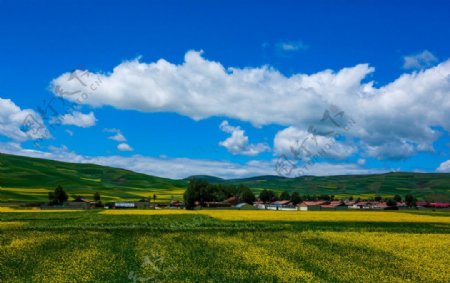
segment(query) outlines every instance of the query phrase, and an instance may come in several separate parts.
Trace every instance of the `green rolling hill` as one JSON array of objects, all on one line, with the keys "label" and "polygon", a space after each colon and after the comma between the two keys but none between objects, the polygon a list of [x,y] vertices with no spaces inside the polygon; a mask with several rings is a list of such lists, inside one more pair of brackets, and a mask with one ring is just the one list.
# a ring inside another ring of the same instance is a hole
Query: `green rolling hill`
[{"label": "green rolling hill", "polygon": [[71,197],[79,195],[89,198],[96,192],[100,192],[104,201],[125,200],[136,200],[157,195],[157,199],[163,202],[173,198],[180,200],[190,178],[202,178],[212,183],[229,184],[243,184],[253,189],[256,193],[263,189],[272,189],[278,192],[286,190],[290,192],[297,191],[302,194],[325,194],[346,197],[351,196],[365,198],[373,197],[378,194],[384,196],[403,195],[411,193],[423,200],[450,200],[450,174],[439,173],[408,173],[404,172],[370,175],[350,175],[321,177],[317,176],[304,176],[296,178],[288,178],[277,176],[261,176],[239,179],[227,180],[213,176],[201,175],[194,176],[181,180],[176,180],[147,175],[126,170],[91,164],[78,164],[4,154],[0,154],[0,202],[43,202],[47,200],[48,192],[52,191],[57,185],[62,185]]},{"label": "green rolling hill", "polygon": [[126,170],[91,164],[77,164],[19,156],[0,154],[0,201],[46,201],[49,192],[59,185],[63,186],[70,196],[80,195],[89,198],[97,191],[101,193],[102,197],[105,201],[120,199],[131,199],[135,200],[151,197],[154,193],[162,200],[167,199],[174,195],[180,195],[185,189],[187,182],[182,180],[174,180],[141,174]]}]

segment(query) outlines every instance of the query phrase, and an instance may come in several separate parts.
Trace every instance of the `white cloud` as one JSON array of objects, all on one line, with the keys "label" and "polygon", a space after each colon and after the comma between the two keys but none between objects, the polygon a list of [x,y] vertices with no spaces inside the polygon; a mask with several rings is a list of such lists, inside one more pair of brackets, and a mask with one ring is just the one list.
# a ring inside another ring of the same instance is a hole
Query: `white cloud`
[{"label": "white cloud", "polygon": [[357,149],[354,146],[337,141],[333,136],[327,136],[314,134],[310,132],[298,129],[294,127],[289,127],[278,132],[275,137],[274,142],[274,150],[279,155],[284,155],[290,158],[300,160],[308,160],[314,157],[325,157],[337,159],[343,159],[355,153]]},{"label": "white cloud", "polygon": [[[259,161],[255,160],[242,164],[225,161],[218,161],[197,159],[181,158],[157,158],[135,155],[130,157],[116,156],[101,156],[95,157],[79,155],[71,151],[66,146],[56,147],[51,147],[49,152],[34,150],[22,149],[18,143],[0,143],[0,152],[19,155],[57,160],[67,162],[96,164],[126,169],[145,174],[176,179],[183,178],[193,175],[205,174],[225,178],[239,178],[263,175],[275,175],[275,164],[276,160],[268,161]],[[310,175],[331,175],[362,174],[379,173],[386,172],[386,170],[370,169],[364,169],[354,164],[344,164],[316,163],[303,173]]]},{"label": "white cloud", "polygon": [[66,114],[62,115],[53,119],[52,119],[51,123],[55,124],[58,123],[64,125],[71,125],[84,128],[91,127],[95,125],[97,120],[93,112],[91,111],[90,113],[86,114],[76,111],[73,112],[69,114]]},{"label": "white cloud", "polygon": [[114,133],[116,134],[107,138],[113,140],[114,140],[118,142],[126,142],[127,140],[123,134],[122,134],[121,130],[113,128],[114,129],[104,129],[105,132]]},{"label": "white cloud", "polygon": [[74,132],[68,129],[65,130],[65,131],[68,135],[72,137],[73,135],[74,137]]},{"label": "white cloud", "polygon": [[362,158],[360,158],[357,160],[357,164],[361,166],[364,166],[366,164],[366,160]]},{"label": "white cloud", "polygon": [[450,173],[450,160],[448,160],[446,161],[441,163],[439,167],[435,170],[438,172],[443,173]]},{"label": "white cloud", "polygon": [[22,142],[27,140],[31,140],[43,138],[48,138],[51,136],[42,119],[41,116],[31,109],[22,109],[9,99],[0,98],[0,135],[7,137],[13,140]]},{"label": "white cloud", "polygon": [[280,42],[275,46],[280,50],[286,52],[292,52],[302,50],[304,50],[308,48],[307,44],[306,46],[302,41],[288,41],[284,42]]},{"label": "white cloud", "polygon": [[[359,139],[359,147],[366,155],[378,158],[405,158],[422,151],[433,151],[433,142],[440,136],[435,127],[442,127],[445,131],[450,132],[450,60],[431,68],[409,74],[404,74],[392,82],[380,87],[374,87],[373,82],[365,80],[375,69],[366,64],[361,64],[336,71],[326,70],[311,74],[295,74],[288,77],[268,66],[257,68],[226,68],[217,62],[204,59],[201,52],[190,51],[185,54],[185,62],[179,65],[172,64],[163,59],[149,64],[134,60],[121,63],[109,74],[90,74],[93,80],[99,77],[102,82],[102,87],[92,91],[82,103],[97,107],[108,105],[121,109],[129,109],[147,112],[174,112],[197,120],[215,116],[227,117],[250,122],[256,126],[274,124],[301,129],[306,129],[320,120],[324,111],[331,103],[338,106],[354,119],[355,125],[351,130],[340,133],[351,139]],[[66,73],[55,79],[52,85],[59,85],[68,92],[80,90],[78,82],[67,80],[70,74]],[[384,146],[387,142],[392,148],[401,147],[400,154],[393,154]],[[68,97],[74,101],[79,97]]]},{"label": "white cloud", "polygon": [[259,154],[265,151],[269,151],[270,147],[266,144],[262,143],[254,144],[250,144],[248,138],[245,134],[245,131],[238,127],[233,126],[229,125],[228,121],[224,120],[220,125],[220,129],[225,132],[231,134],[231,136],[225,140],[219,143],[221,146],[225,147],[228,151],[234,155],[239,155],[254,156]]},{"label": "white cloud", "polygon": [[117,147],[118,150],[123,151],[133,151],[133,148],[126,143],[120,143]]},{"label": "white cloud", "polygon": [[406,69],[421,69],[429,67],[433,65],[438,62],[438,60],[432,53],[427,50],[425,50],[420,53],[415,54],[403,57],[404,61],[403,68]]}]

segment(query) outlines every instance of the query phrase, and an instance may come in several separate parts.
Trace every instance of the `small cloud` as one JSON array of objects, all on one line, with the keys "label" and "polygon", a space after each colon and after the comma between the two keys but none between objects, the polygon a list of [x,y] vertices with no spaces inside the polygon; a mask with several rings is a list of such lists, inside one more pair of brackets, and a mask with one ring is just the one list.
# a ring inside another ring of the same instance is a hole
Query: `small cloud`
[{"label": "small cloud", "polygon": [[121,130],[113,128],[108,128],[104,129],[104,131],[109,133],[113,133],[116,134],[107,138],[118,142],[126,142],[127,140],[121,132]]},{"label": "small cloud", "polygon": [[366,160],[362,158],[361,158],[357,160],[357,164],[361,166],[365,165],[366,164]]},{"label": "small cloud", "polygon": [[56,117],[51,120],[51,123],[54,124],[71,125],[84,128],[91,127],[95,125],[97,120],[93,112],[86,114],[76,111],[74,111],[74,112]]},{"label": "small cloud", "polygon": [[254,144],[250,144],[248,138],[245,134],[245,131],[239,127],[231,126],[225,119],[220,125],[220,129],[224,132],[231,134],[231,136],[218,144],[225,147],[228,151],[234,155],[238,155],[255,156],[263,152],[271,150],[267,144],[263,143]]},{"label": "small cloud", "polygon": [[74,137],[74,132],[68,129],[65,130],[65,131],[68,135],[72,137],[73,135]]},{"label": "small cloud", "polygon": [[430,51],[426,50],[425,50],[420,53],[415,54],[403,57],[404,61],[403,68],[406,69],[422,69],[433,66],[434,64],[438,62],[438,58],[431,53]]},{"label": "small cloud", "polygon": [[302,50],[305,50],[309,48],[309,46],[305,44],[301,41],[287,41],[285,42],[280,42],[276,44],[276,48],[281,51],[286,52],[284,53],[290,52],[294,52]]},{"label": "small cloud", "polygon": [[120,143],[117,147],[118,150],[123,151],[133,151],[133,148],[129,145],[126,143]]}]

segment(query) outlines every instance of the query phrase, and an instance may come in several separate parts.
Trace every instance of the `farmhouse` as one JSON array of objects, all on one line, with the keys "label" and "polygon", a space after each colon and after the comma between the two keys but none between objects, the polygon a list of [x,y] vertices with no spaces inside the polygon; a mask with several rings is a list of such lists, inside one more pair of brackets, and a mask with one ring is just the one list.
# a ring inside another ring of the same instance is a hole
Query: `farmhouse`
[{"label": "farmhouse", "polygon": [[279,200],[281,201],[277,201],[273,202],[267,206],[266,205],[266,209],[273,210],[298,210],[295,205],[294,205],[288,200]]},{"label": "farmhouse", "polygon": [[344,210],[348,209],[348,207],[344,202],[340,201],[332,201],[328,204],[326,204],[320,205],[320,209],[323,210]]},{"label": "farmhouse", "polygon": [[297,205],[300,211],[318,210],[320,210],[322,205],[326,204],[326,201],[304,201]]},{"label": "farmhouse", "polygon": [[91,207],[91,201],[84,199],[80,197],[77,197],[75,200],[67,202],[67,207],[71,209],[87,209]]}]

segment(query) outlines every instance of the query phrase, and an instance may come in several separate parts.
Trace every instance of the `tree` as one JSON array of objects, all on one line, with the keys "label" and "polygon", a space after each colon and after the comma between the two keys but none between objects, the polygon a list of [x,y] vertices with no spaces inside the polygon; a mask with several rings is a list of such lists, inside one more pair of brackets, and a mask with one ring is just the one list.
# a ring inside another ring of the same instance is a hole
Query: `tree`
[{"label": "tree", "polygon": [[382,201],[382,196],[378,195],[376,196],[375,196],[374,200],[377,201]]},{"label": "tree", "polygon": [[397,202],[393,199],[388,199],[386,203],[388,205],[386,206],[392,207],[397,205]]},{"label": "tree", "polygon": [[405,201],[407,205],[411,207],[412,206],[416,206],[417,199],[411,194],[407,194],[406,196],[405,194]]},{"label": "tree", "polygon": [[156,194],[153,194],[153,198],[154,204],[156,202],[157,196]]},{"label": "tree", "polygon": [[280,196],[280,200],[290,200],[290,196],[289,192],[285,191],[283,191]]},{"label": "tree", "polygon": [[53,193],[51,192],[50,191],[48,195],[49,199],[49,203],[52,204],[60,205],[67,201],[68,197],[67,193],[64,190],[62,186],[58,185],[56,189],[55,189]]},{"label": "tree", "polygon": [[270,190],[265,189],[261,191],[259,195],[260,200],[264,202],[265,203],[272,201],[276,195]]},{"label": "tree", "polygon": [[240,186],[239,188],[240,194],[239,196],[241,201],[245,202],[249,204],[253,204],[253,203],[256,199],[254,194],[253,193],[248,187],[244,186]]},{"label": "tree", "polygon": [[97,202],[99,202],[101,199],[100,193],[99,192],[95,192],[93,196],[93,200]]},{"label": "tree", "polygon": [[291,202],[295,205],[303,201],[303,200],[298,192],[293,192],[291,196]]},{"label": "tree", "polygon": [[350,196],[349,199],[349,201],[353,201],[354,200],[353,196]]},{"label": "tree", "polygon": [[318,199],[327,201],[331,200],[331,197],[329,195],[323,194],[319,196]]},{"label": "tree", "polygon": [[186,209],[193,209],[195,206],[195,202],[199,201],[202,205],[204,202],[204,198],[205,192],[209,185],[207,181],[199,179],[194,178],[189,181],[188,187],[184,194],[184,199],[186,207]]},{"label": "tree", "polygon": [[392,198],[397,202],[401,202],[402,201],[402,197],[401,196],[397,194],[398,195],[396,195]]}]

